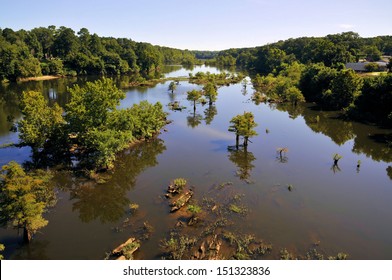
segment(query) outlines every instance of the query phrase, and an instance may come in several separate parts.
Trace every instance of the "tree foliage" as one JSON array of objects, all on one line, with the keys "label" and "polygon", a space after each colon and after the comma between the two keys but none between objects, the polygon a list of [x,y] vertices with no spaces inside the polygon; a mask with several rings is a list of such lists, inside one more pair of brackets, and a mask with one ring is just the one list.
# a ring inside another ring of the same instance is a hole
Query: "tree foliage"
[{"label": "tree foliage", "polygon": [[20,78],[44,75],[70,75],[106,74],[110,75],[125,74],[130,72],[142,75],[146,78],[159,76],[161,66],[165,63],[179,63],[189,65],[193,65],[196,61],[194,52],[189,51],[157,46],[146,43],[140,43],[124,38],[100,37],[96,34],[90,34],[88,29],[82,28],[76,33],[70,28],[64,26],[58,27],[51,26],[35,28],[29,31],[21,30],[15,32],[10,27],[0,31],[0,80],[9,80],[14,81]]},{"label": "tree foliage", "polygon": [[42,171],[36,171],[33,173],[26,173],[20,165],[12,161],[8,165],[4,165],[1,170],[0,177],[0,205],[1,209],[0,220],[1,224],[5,225],[9,223],[18,228],[24,228],[24,240],[29,242],[35,232],[41,228],[47,225],[48,221],[43,218],[43,214],[47,208],[54,205],[55,201],[55,196],[52,188],[49,183],[51,177],[50,173]]},{"label": "tree foliage", "polygon": [[35,149],[42,149],[48,141],[55,140],[64,124],[64,120],[62,114],[63,110],[56,102],[51,108],[40,92],[32,91],[26,91],[28,92],[23,92],[21,100],[21,110],[24,116],[24,118],[18,123],[20,132],[19,136],[23,143]]},{"label": "tree foliage", "polygon": [[166,115],[160,102],[153,104],[143,101],[138,104],[134,104],[131,108],[119,109],[120,101],[125,97],[125,93],[117,88],[112,79],[103,78],[94,82],[88,82],[83,86],[76,85],[68,89],[71,95],[71,100],[66,105],[64,110],[56,104],[49,106],[41,94],[37,92],[25,92],[22,96],[21,105],[24,118],[19,122],[20,132],[20,138],[23,144],[31,146],[34,150],[40,150],[42,155],[52,158],[56,155],[61,156],[70,156],[70,152],[77,150],[75,154],[79,159],[80,165],[90,169],[111,168],[118,152],[128,147],[134,141],[153,137],[166,123]]},{"label": "tree foliage", "polygon": [[248,145],[249,138],[257,135],[257,133],[254,129],[258,124],[254,121],[254,117],[252,113],[250,112],[243,112],[245,113],[241,115],[237,115],[230,120],[231,125],[230,125],[228,130],[235,133],[236,135],[236,145],[238,148],[239,144],[239,138],[240,136],[244,137],[244,141],[243,143],[244,147],[247,147]]},{"label": "tree foliage", "polygon": [[193,101],[194,109],[195,111],[196,109],[196,102],[200,99],[202,95],[202,91],[198,90],[192,90],[187,92],[187,100],[191,101],[192,103]]},{"label": "tree foliage", "polygon": [[217,94],[217,89],[216,85],[211,82],[208,82],[203,88],[204,95],[208,98],[209,102],[209,105],[211,105],[216,101],[218,93]]}]

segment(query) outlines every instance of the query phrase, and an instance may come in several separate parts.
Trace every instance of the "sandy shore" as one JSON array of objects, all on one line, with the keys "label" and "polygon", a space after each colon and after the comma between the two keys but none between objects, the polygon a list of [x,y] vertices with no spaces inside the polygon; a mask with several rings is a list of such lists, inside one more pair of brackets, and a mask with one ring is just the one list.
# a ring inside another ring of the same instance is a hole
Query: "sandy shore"
[{"label": "sandy shore", "polygon": [[61,76],[55,76],[47,75],[43,75],[45,76],[34,77],[22,78],[19,80],[23,82],[26,81],[34,81],[49,80],[61,78]]}]

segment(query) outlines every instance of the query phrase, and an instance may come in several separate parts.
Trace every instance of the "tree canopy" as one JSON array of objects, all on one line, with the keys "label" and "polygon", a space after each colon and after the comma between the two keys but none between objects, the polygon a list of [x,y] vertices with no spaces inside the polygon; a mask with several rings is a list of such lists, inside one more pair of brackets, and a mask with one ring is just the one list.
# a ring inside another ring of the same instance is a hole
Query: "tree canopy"
[{"label": "tree canopy", "polygon": [[26,173],[18,163],[13,161],[3,166],[0,173],[0,223],[4,225],[10,223],[15,227],[24,229],[24,237],[25,241],[30,241],[34,233],[39,229],[47,225],[48,221],[42,216],[47,208],[54,205],[55,201],[55,196],[52,188],[49,183],[51,178],[50,173],[38,170],[31,173]]},{"label": "tree canopy", "polygon": [[94,82],[88,82],[82,87],[76,85],[69,89],[71,96],[70,102],[66,105],[64,110],[56,104],[50,107],[43,98],[42,94],[35,92],[25,92],[22,96],[22,111],[24,118],[19,122],[21,143],[30,146],[35,149],[41,149],[43,154],[53,157],[53,153],[63,153],[64,158],[71,156],[72,151],[84,151],[75,155],[79,157],[80,165],[90,169],[111,168],[117,153],[129,146],[134,141],[151,137],[158,132],[166,123],[166,116],[161,103],[151,104],[146,101],[134,105],[130,108],[118,109],[121,99],[125,98],[125,93],[117,88],[112,79],[103,78]]},{"label": "tree canopy", "polygon": [[21,30],[17,31],[7,28],[0,30],[0,80],[9,80],[14,81],[21,78],[45,75],[73,75],[102,74],[112,75],[132,73],[148,78],[160,76],[162,64],[174,64],[193,65],[196,61],[194,53],[190,51],[152,45],[148,43],[136,42],[130,39],[124,38],[101,37],[96,34],[90,34],[88,29],[82,28],[77,32],[68,27],[62,26],[58,28],[54,26],[35,28],[29,31]]}]

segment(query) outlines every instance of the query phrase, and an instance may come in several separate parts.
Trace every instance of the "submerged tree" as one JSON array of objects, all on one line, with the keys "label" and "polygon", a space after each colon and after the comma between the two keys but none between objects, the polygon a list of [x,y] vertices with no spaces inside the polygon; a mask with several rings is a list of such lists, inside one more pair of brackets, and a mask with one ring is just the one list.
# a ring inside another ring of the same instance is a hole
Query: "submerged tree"
[{"label": "submerged tree", "polygon": [[177,86],[175,82],[173,81],[171,82],[170,83],[168,89],[169,91],[170,89],[171,93],[175,92],[173,91],[176,90]]},{"label": "submerged tree", "polygon": [[21,100],[21,110],[24,116],[24,118],[18,123],[20,132],[19,136],[23,144],[30,146],[35,151],[44,148],[44,145],[49,141],[54,140],[54,138],[59,137],[59,133],[65,122],[62,116],[63,110],[56,102],[52,107],[49,106],[42,93],[34,91],[26,91],[28,92],[23,92]]},{"label": "submerged tree", "polygon": [[198,90],[191,90],[193,91],[188,91],[187,94],[187,100],[191,101],[192,103],[193,101],[194,108],[194,112],[196,109],[196,102],[201,98],[202,94],[202,92]]},{"label": "submerged tree", "polygon": [[204,95],[208,98],[209,102],[209,105],[211,105],[216,101],[217,97],[217,90],[216,85],[211,82],[209,82],[203,87]]},{"label": "submerged tree", "polygon": [[32,238],[32,235],[40,229],[48,224],[48,221],[43,218],[43,214],[47,208],[54,205],[56,201],[54,192],[49,183],[51,176],[49,173],[42,171],[37,171],[28,175],[18,163],[11,161],[8,165],[4,165],[1,170],[0,177],[0,220],[1,224],[5,225],[11,222],[13,226],[23,229],[23,237],[25,242],[29,242]]},{"label": "submerged tree", "polygon": [[236,146],[238,149],[239,143],[239,137],[242,136],[244,137],[244,141],[243,143],[244,147],[247,147],[248,145],[249,138],[257,135],[257,133],[254,129],[257,125],[257,124],[254,120],[254,115],[250,112],[244,112],[244,114],[233,117],[230,122],[233,125],[230,125],[228,130],[235,133],[236,135]]}]

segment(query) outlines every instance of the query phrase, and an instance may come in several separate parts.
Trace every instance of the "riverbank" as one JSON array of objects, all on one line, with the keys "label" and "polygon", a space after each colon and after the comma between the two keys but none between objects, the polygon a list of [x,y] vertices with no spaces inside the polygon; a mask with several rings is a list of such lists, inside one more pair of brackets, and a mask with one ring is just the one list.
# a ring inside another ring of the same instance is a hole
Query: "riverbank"
[{"label": "riverbank", "polygon": [[21,82],[32,81],[36,81],[51,80],[65,77],[63,76],[57,76],[49,75],[45,75],[43,76],[34,77],[20,78],[19,81]]}]

